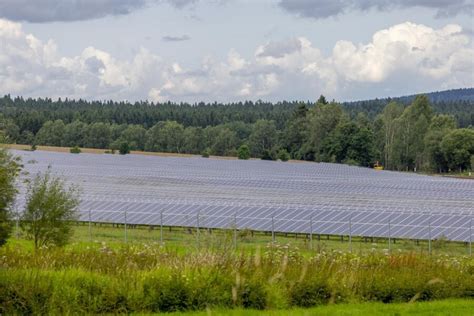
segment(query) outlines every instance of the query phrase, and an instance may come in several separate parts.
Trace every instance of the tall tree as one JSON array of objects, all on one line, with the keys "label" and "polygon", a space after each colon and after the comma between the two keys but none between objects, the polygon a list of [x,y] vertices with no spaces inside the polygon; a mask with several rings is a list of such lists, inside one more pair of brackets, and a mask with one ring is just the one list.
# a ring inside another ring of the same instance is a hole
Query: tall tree
[{"label": "tall tree", "polygon": [[249,139],[249,143],[253,157],[261,157],[266,152],[271,152],[277,143],[278,138],[276,126],[274,121],[264,120],[258,120],[254,125],[251,133]]},{"label": "tall tree", "polygon": [[400,117],[396,119],[397,130],[396,137],[394,144],[395,149],[398,155],[398,167],[402,169],[419,169],[423,165],[424,151],[424,138],[430,123],[432,115],[432,109],[426,96],[422,95],[421,96],[417,96],[411,105],[405,109]]},{"label": "tall tree", "polygon": [[[14,201],[17,191],[15,183],[17,177],[21,169],[19,159],[15,157],[4,148],[0,146],[0,223],[0,246],[4,245],[10,235],[12,226],[10,222],[11,214],[11,207]],[[0,137],[4,137],[1,134]]]},{"label": "tall tree", "polygon": [[305,159],[320,161],[324,158],[322,154],[322,145],[330,134],[342,120],[348,120],[348,116],[344,112],[341,106],[335,103],[325,104],[319,103],[308,112],[308,125],[307,131],[308,135],[306,141],[303,145],[303,150],[305,153]]},{"label": "tall tree", "polygon": [[379,133],[379,135],[382,134],[383,140],[383,162],[384,166],[388,169],[392,168],[395,164],[393,154],[394,148],[394,144],[397,131],[396,124],[396,119],[401,115],[403,111],[403,107],[395,102],[390,102],[384,109],[380,117],[382,124],[382,129]]},{"label": "tall tree", "polygon": [[282,141],[283,145],[290,154],[291,157],[295,159],[304,159],[305,155],[302,148],[307,138],[307,128],[308,122],[307,117],[308,109],[305,104],[300,104],[296,110],[295,110],[287,124],[282,136]]},{"label": "tall tree", "polygon": [[474,129],[457,129],[450,132],[444,137],[441,143],[441,148],[443,152],[448,163],[449,168],[452,170],[457,170],[462,171],[470,168],[471,162],[471,158],[474,154]]},{"label": "tall tree", "polygon": [[28,190],[26,206],[22,216],[21,228],[25,231],[27,237],[34,241],[35,248],[46,246],[62,246],[66,244],[72,235],[71,221],[77,220],[77,210],[79,203],[78,190],[72,187],[67,188],[64,182],[60,179],[52,176],[49,170],[44,174],[39,174],[31,183]]},{"label": "tall tree", "polygon": [[54,121],[46,121],[36,135],[36,143],[40,145],[55,146],[61,146],[65,132],[65,123],[61,120]]},{"label": "tall tree", "polygon": [[456,122],[453,116],[441,114],[433,117],[430,124],[429,129],[425,136],[424,141],[425,152],[426,158],[426,169],[439,172],[446,172],[448,169],[448,162],[441,148],[441,143],[445,135],[456,128]]}]

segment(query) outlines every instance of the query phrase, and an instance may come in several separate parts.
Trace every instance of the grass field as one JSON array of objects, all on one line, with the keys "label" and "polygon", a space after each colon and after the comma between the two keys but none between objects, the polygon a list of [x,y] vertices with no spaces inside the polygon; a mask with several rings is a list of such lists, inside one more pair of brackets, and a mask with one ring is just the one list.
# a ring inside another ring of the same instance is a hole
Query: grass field
[{"label": "grass field", "polygon": [[72,243],[64,248],[45,248],[34,250],[32,242],[20,236],[11,238],[5,247],[0,248],[0,314],[79,314],[180,312],[184,315],[432,315],[468,315],[472,311],[474,292],[474,261],[472,257],[455,254],[466,250],[463,244],[446,244],[429,256],[423,244],[417,245],[421,249],[410,250],[413,246],[398,240],[400,251],[396,247],[389,255],[381,239],[365,243],[362,239],[353,243],[353,253],[349,253],[348,242],[332,238],[315,242],[313,251],[302,237],[278,235],[275,243],[271,243],[271,236],[263,233],[239,232],[235,250],[232,232],[201,230],[199,234],[184,228],[163,229],[163,244],[161,244],[159,230],[142,227],[128,228],[125,242],[125,227],[99,226],[75,225]]},{"label": "grass field", "polygon": [[168,314],[171,316],[222,316],[226,315],[233,316],[298,316],[324,315],[341,316],[360,316],[377,315],[390,316],[413,315],[433,315],[456,316],[472,316],[474,308],[474,300],[441,300],[443,301],[387,304],[379,303],[343,304],[324,306],[314,308],[304,309],[276,310],[268,311],[246,310],[239,309],[235,310],[210,310],[199,312],[175,313]]},{"label": "grass field", "polygon": [[[270,233],[245,231],[235,231],[235,237],[233,231],[199,229],[199,233],[194,229],[179,227],[163,227],[163,245],[168,248],[183,251],[195,251],[201,248],[237,248],[237,250],[254,250],[258,247],[266,247],[272,243],[272,237]],[[111,247],[120,247],[126,243],[133,244],[161,244],[161,233],[159,227],[138,226],[126,228],[122,225],[101,224],[95,223],[89,227],[88,223],[74,225],[73,245],[101,245],[105,243]],[[310,254],[325,251],[335,251],[351,252],[360,254],[367,253],[389,253],[388,240],[384,238],[362,238],[354,237],[350,244],[348,237],[320,235],[313,235],[312,244],[308,235],[296,234],[276,234],[275,239],[279,245],[290,245],[305,254]],[[444,240],[434,240],[432,244],[432,255],[469,255],[469,244],[460,242],[451,242]],[[429,247],[427,241],[401,240],[391,240],[391,253],[407,253],[428,254]],[[32,247],[31,243],[21,239],[17,240],[13,238],[10,242],[20,244],[28,248]]]}]

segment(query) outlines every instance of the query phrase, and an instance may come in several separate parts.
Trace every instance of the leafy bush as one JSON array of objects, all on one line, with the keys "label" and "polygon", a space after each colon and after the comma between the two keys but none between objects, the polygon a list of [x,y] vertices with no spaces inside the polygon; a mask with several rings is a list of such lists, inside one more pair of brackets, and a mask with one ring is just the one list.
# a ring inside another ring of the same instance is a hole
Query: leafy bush
[{"label": "leafy bush", "polygon": [[81,153],[81,149],[77,146],[73,146],[75,147],[70,148],[70,153],[74,154],[78,154]]},{"label": "leafy bush", "polygon": [[129,142],[121,142],[119,146],[119,154],[124,155],[131,153],[130,152],[130,147],[128,143]]},{"label": "leafy bush", "polygon": [[310,307],[325,304],[327,304],[331,296],[331,291],[328,284],[326,280],[312,279],[307,279],[297,283],[289,290],[289,296],[290,304],[294,306],[303,307]]},{"label": "leafy bush", "polygon": [[278,153],[278,159],[279,159],[284,162],[288,161],[290,158],[290,156],[288,152],[284,149],[280,149]]},{"label": "leafy bush", "polygon": [[273,152],[269,150],[264,150],[261,157],[262,160],[275,160],[275,157],[274,152]]},{"label": "leafy bush", "polygon": [[250,149],[247,144],[246,146],[245,144],[243,145],[241,145],[238,150],[238,159],[247,160],[250,158]]},{"label": "leafy bush", "polygon": [[471,258],[465,257],[428,256],[408,254],[386,255],[379,254],[359,255],[335,252],[323,252],[307,257],[289,246],[273,244],[264,250],[256,250],[253,254],[205,250],[183,253],[151,245],[131,245],[115,249],[94,247],[86,249],[82,247],[38,249],[33,251],[18,247],[4,247],[0,249],[0,314],[93,314],[144,313],[198,310],[209,308],[228,308],[233,307],[259,309],[313,306],[344,301],[355,301],[402,302],[451,298],[474,298],[474,271]]},{"label": "leafy bush", "polygon": [[207,149],[203,150],[202,155],[203,158],[208,158],[210,157],[210,153],[212,151],[208,148],[205,148]]},{"label": "leafy bush", "polygon": [[265,284],[261,283],[256,280],[250,280],[245,282],[240,292],[240,302],[243,308],[248,308],[262,310],[266,308],[267,304],[267,291],[265,288]]}]

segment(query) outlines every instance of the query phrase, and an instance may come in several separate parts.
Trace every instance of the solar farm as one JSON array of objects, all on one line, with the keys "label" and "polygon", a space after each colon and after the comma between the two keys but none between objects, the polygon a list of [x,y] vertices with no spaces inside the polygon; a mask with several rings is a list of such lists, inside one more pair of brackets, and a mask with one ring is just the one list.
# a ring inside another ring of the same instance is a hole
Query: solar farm
[{"label": "solar farm", "polygon": [[[387,171],[381,171],[344,165],[323,163],[295,163],[254,160],[243,161],[193,157],[168,157],[137,155],[75,154],[40,151],[14,151],[21,157],[29,178],[51,166],[52,173],[63,178],[67,183],[79,186],[81,190],[80,220],[86,222],[231,229],[245,229],[286,233],[319,234],[433,240],[439,238],[466,242],[473,241],[474,181]],[[21,187],[15,207],[21,211],[25,202],[25,187]]]}]

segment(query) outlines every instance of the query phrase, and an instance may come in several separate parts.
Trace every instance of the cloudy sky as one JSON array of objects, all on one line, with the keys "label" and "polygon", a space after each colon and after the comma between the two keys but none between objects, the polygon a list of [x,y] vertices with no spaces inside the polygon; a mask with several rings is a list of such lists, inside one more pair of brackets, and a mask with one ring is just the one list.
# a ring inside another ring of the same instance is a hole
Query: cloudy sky
[{"label": "cloudy sky", "polygon": [[36,97],[166,101],[209,102],[228,102],[246,100],[314,100],[321,94],[340,101],[402,95],[454,88],[474,87],[474,0],[178,0],[0,0],[0,93]]}]

